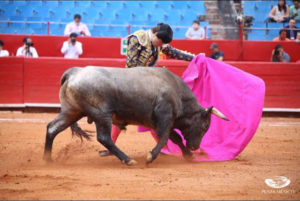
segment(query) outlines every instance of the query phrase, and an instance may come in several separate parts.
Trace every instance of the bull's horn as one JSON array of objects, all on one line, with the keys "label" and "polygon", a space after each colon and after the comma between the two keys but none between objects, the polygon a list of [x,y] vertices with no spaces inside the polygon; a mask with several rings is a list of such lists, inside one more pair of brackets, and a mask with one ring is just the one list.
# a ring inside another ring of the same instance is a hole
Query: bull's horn
[{"label": "bull's horn", "polygon": [[217,109],[213,107],[212,110],[212,114],[213,114],[227,121],[229,121],[229,119]]}]

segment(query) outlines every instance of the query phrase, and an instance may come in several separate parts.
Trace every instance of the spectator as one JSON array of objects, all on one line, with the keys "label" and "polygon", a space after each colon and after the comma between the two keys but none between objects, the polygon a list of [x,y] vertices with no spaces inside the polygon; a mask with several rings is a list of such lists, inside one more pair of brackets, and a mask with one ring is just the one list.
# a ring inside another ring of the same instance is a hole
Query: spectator
[{"label": "spectator", "polygon": [[289,16],[289,8],[287,4],[286,6],[286,1],[284,0],[279,0],[277,5],[273,7],[269,14],[270,20],[272,22],[288,22]]},{"label": "spectator", "polygon": [[299,43],[300,41],[300,32],[297,33],[296,42]]},{"label": "spectator", "polygon": [[291,40],[295,40],[295,39],[297,35],[298,29],[297,31],[298,27],[294,26],[296,25],[296,21],[294,19],[290,19],[289,24],[289,25],[285,27],[287,32],[286,37],[290,39]]},{"label": "spectator", "polygon": [[2,49],[4,45],[4,43],[1,39],[0,42],[0,57],[5,57],[9,56],[9,52],[6,50],[4,50]]},{"label": "spectator", "polygon": [[194,21],[193,22],[192,27],[190,27],[186,33],[186,38],[189,39],[200,39],[200,40],[205,38],[205,32],[203,28],[201,27],[200,26],[200,22],[196,20]]},{"label": "spectator", "polygon": [[212,43],[210,47],[210,48],[212,52],[212,55],[211,53],[210,58],[220,61],[223,61],[224,60],[224,56],[223,52],[220,51],[218,45],[216,43]]},{"label": "spectator", "polygon": [[76,41],[77,35],[77,33],[71,33],[69,39],[63,43],[63,47],[62,47],[61,51],[64,55],[65,58],[77,58],[83,53],[82,48],[82,44],[80,42]]},{"label": "spectator", "polygon": [[23,40],[24,45],[23,46],[18,48],[16,55],[16,56],[20,56],[29,57],[38,58],[38,55],[36,50],[33,46],[33,43],[31,38],[29,37],[25,37]]},{"label": "spectator", "polygon": [[274,62],[289,62],[290,60],[290,56],[285,52],[284,51],[282,46],[280,45],[276,45],[274,51],[273,49],[272,54],[271,61]]},{"label": "spectator", "polygon": [[81,15],[77,14],[75,14],[74,17],[74,21],[66,25],[66,27],[64,33],[65,36],[69,36],[72,33],[77,33],[78,35],[87,36],[91,36],[91,35],[88,28],[85,24],[81,22]]},{"label": "spectator", "polygon": [[290,11],[290,18],[294,19],[295,20],[297,21],[295,22],[300,22],[300,0],[293,0],[293,4],[295,5],[291,6]]},{"label": "spectator", "polygon": [[287,35],[286,30],[285,29],[281,29],[279,32],[279,37],[274,38],[273,41],[289,41],[291,40],[286,37]]}]

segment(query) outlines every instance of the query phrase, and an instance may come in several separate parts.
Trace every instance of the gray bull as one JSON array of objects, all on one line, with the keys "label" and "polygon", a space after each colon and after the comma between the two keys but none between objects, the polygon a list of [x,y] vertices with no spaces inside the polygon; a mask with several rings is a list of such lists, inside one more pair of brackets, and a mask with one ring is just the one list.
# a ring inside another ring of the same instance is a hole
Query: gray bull
[{"label": "gray bull", "polygon": [[[158,136],[158,143],[151,152],[147,155],[147,163],[151,162],[157,157],[161,150],[166,144],[169,138],[182,149],[183,156],[189,159],[192,155],[191,151],[199,148],[202,139],[209,127],[212,113],[226,120],[228,120],[225,116],[214,107],[204,108],[200,106],[195,96],[186,84],[177,76],[166,69],[160,68],[151,68],[139,67],[127,69],[87,66],[89,67],[81,68],[76,67],[68,69],[63,75],[61,79],[60,99],[61,105],[61,112],[55,119],[48,124],[44,154],[44,160],[51,161],[52,142],[57,134],[70,126],[73,134],[89,139],[91,137],[79,127],[76,122],[83,117],[87,115],[89,121],[94,121],[96,126],[97,136],[97,140],[122,161],[128,165],[136,164],[136,161],[130,158],[117,147],[113,142],[110,135],[112,123],[123,130],[128,124],[139,125],[154,129]],[[181,138],[177,133],[173,131],[175,128],[180,129],[186,141],[185,147]]]}]

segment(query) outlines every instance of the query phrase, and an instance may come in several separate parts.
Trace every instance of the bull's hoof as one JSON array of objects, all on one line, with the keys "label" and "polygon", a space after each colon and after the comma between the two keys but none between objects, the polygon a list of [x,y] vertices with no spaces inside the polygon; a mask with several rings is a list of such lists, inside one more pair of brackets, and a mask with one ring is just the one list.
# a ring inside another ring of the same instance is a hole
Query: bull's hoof
[{"label": "bull's hoof", "polygon": [[153,157],[151,152],[149,152],[147,156],[147,162],[146,163],[148,164],[152,162],[153,161]]},{"label": "bull's hoof", "polygon": [[43,159],[46,163],[53,163],[53,162],[52,158],[48,156],[44,156]]},{"label": "bull's hoof", "polygon": [[133,166],[138,164],[138,162],[132,159],[130,161],[126,163],[128,166]]},{"label": "bull's hoof", "polygon": [[99,154],[101,157],[108,156],[114,155],[108,150],[101,150],[103,151],[99,151]]},{"label": "bull's hoof", "polygon": [[193,153],[188,154],[184,155],[183,155],[186,160],[191,161],[196,157]]}]

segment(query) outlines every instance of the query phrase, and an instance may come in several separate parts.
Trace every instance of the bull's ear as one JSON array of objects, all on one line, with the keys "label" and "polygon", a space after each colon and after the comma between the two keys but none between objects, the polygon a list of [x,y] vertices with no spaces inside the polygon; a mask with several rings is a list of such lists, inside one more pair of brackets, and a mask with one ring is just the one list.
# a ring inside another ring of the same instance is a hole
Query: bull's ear
[{"label": "bull's ear", "polygon": [[229,119],[217,109],[213,107],[208,107],[210,108],[206,108],[205,110],[210,113],[215,115],[227,121],[229,121]]}]

